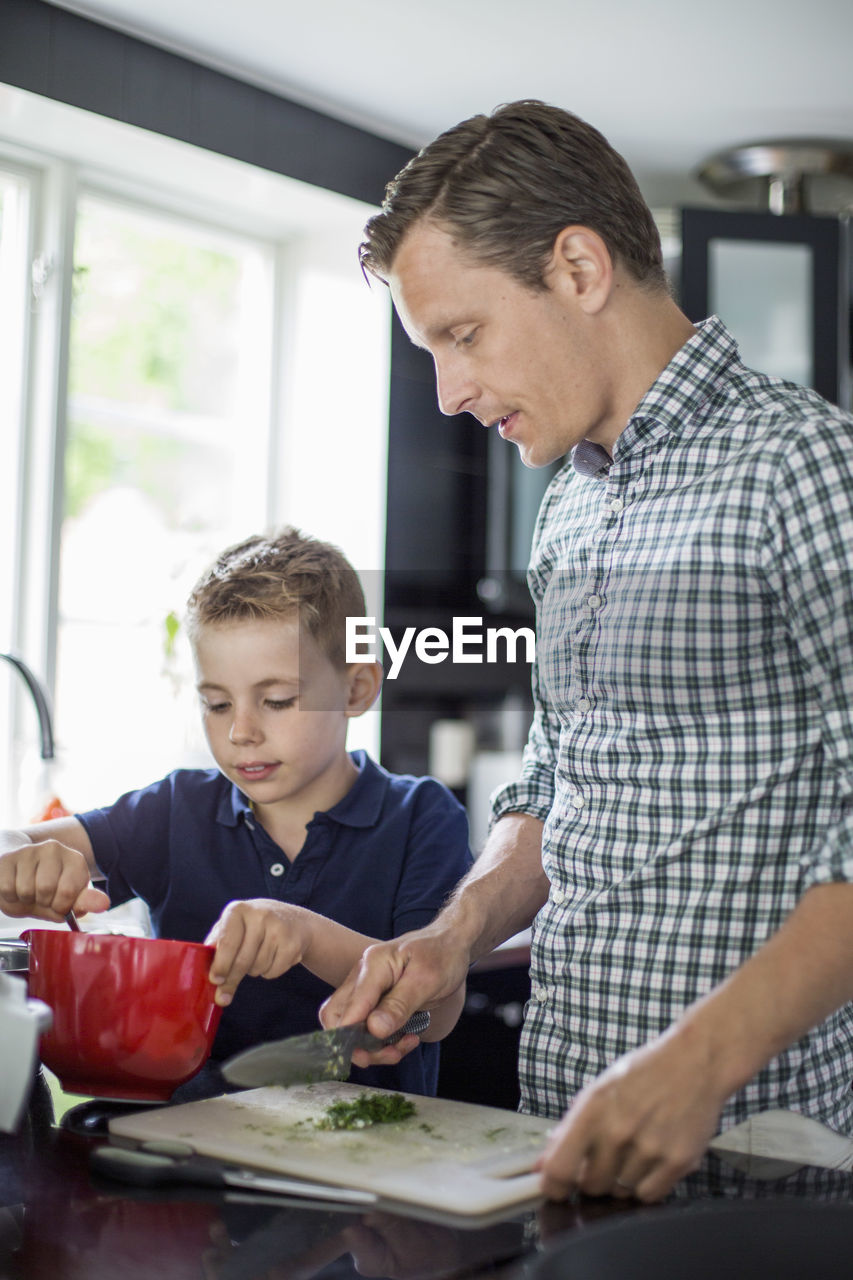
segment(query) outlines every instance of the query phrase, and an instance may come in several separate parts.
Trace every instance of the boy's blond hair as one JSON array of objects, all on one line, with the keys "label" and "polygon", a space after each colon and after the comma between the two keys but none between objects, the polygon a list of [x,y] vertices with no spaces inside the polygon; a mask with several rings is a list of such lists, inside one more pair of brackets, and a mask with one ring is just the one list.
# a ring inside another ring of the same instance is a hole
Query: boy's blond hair
[{"label": "boy's blond hair", "polygon": [[346,617],[365,615],[365,598],[358,575],[337,547],[313,538],[290,526],[267,536],[254,536],[225,550],[197,582],[187,602],[187,626],[192,639],[202,626],[248,619],[273,619],[295,614],[335,667],[346,667]]}]

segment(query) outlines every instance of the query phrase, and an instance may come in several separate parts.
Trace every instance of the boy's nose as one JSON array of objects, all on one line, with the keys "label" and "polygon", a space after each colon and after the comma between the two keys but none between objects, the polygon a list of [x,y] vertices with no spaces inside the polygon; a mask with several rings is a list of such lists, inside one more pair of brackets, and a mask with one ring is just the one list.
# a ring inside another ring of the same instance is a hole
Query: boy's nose
[{"label": "boy's nose", "polygon": [[260,736],[259,729],[253,717],[246,715],[234,716],[229,733],[229,740],[236,745],[258,741]]}]

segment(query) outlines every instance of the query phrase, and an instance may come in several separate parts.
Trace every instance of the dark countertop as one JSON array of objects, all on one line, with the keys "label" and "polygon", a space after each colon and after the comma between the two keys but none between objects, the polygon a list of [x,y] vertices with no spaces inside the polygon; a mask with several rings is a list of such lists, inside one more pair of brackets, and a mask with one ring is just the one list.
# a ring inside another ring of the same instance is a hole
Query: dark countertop
[{"label": "dark countertop", "polygon": [[25,1120],[16,1135],[0,1135],[0,1276],[5,1280],[196,1280],[352,1280],[357,1276],[420,1280],[459,1277],[517,1280],[534,1274],[541,1259],[581,1239],[587,1245],[598,1225],[624,1226],[708,1204],[747,1200],[848,1206],[853,1224],[853,1175],[810,1169],[773,1183],[745,1178],[710,1155],[701,1169],[680,1184],[663,1206],[643,1206],[603,1199],[554,1204],[486,1226],[445,1226],[417,1220],[400,1213],[337,1209],[194,1187],[139,1189],[89,1175],[88,1154],[99,1139],[64,1128],[74,1111],[57,1127],[46,1086],[39,1080]]}]

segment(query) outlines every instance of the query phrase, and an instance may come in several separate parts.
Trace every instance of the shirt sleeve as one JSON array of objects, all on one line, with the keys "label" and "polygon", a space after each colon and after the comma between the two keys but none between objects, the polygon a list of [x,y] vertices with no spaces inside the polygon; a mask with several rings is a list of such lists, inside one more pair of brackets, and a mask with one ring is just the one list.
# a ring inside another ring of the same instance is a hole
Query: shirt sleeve
[{"label": "shirt sleeve", "polygon": [[464,809],[449,790],[435,779],[425,778],[417,786],[405,857],[393,909],[394,936],[430,923],[459,881],[469,870],[473,862],[469,844],[467,816]]},{"label": "shirt sleeve", "polygon": [[835,819],[802,858],[802,885],[804,890],[815,884],[853,880],[853,430],[848,419],[828,415],[826,422],[807,434],[786,455],[775,490],[766,544],[768,582],[786,614],[791,635],[810,695],[819,706],[820,748],[835,779]]},{"label": "shirt sleeve", "polygon": [[498,789],[491,797],[491,826],[507,812],[522,812],[545,822],[554,802],[555,788],[554,778],[559,748],[559,721],[543,693],[538,669],[534,664],[532,683],[534,706],[534,717],[522,757],[522,771],[517,780]]},{"label": "shirt sleeve", "polygon": [[110,806],[75,814],[89,835],[96,863],[106,881],[107,891],[114,906],[139,896],[151,907],[162,901],[168,890],[168,860],[171,793],[170,779],[166,778],[143,789],[126,793]]}]

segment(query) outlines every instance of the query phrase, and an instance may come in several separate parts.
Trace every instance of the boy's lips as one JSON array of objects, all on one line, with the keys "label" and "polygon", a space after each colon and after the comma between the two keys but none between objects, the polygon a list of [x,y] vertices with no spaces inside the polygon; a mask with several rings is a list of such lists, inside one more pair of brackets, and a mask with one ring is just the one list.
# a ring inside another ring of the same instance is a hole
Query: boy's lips
[{"label": "boy's lips", "polygon": [[234,767],[236,772],[242,777],[248,781],[255,781],[264,779],[268,777],[278,769],[278,762],[249,762],[242,764],[236,764]]}]

